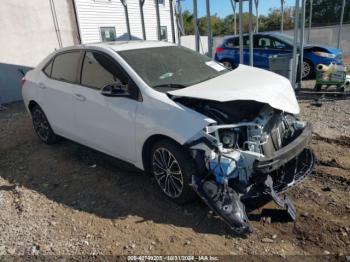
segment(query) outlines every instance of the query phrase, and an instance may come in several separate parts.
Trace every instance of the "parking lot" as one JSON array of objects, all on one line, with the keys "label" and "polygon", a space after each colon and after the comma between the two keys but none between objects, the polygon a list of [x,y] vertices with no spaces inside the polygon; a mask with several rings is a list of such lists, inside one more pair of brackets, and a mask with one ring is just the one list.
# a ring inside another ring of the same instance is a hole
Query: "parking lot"
[{"label": "parking lot", "polygon": [[0,254],[54,254],[58,255],[73,254],[207,254],[277,254],[283,256],[291,254],[347,254],[350,248],[350,100],[325,101],[320,108],[307,101],[301,101],[301,118],[312,122],[314,129],[312,145],[318,160],[317,167],[311,176],[289,193],[297,209],[297,220],[293,222],[286,221],[276,207],[271,203],[248,215],[256,232],[248,236],[235,235],[223,222],[212,214],[205,205],[199,201],[185,206],[179,206],[163,197],[153,178],[127,164],[67,140],[61,140],[57,145],[47,146],[39,141],[32,129],[30,120],[21,102],[8,105],[6,110],[0,111]]}]

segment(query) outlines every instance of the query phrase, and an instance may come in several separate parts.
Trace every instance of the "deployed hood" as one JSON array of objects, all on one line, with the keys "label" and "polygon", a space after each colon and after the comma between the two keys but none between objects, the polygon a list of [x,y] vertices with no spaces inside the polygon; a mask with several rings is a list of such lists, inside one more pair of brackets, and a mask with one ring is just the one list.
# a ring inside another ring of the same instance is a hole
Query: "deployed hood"
[{"label": "deployed hood", "polygon": [[274,73],[265,70],[243,65],[239,65],[239,67],[230,72],[209,80],[189,87],[168,92],[168,94],[178,97],[186,97],[223,102],[242,100],[251,100],[268,104],[272,107],[279,110],[293,114],[299,114],[300,109],[293,89],[288,79]]}]

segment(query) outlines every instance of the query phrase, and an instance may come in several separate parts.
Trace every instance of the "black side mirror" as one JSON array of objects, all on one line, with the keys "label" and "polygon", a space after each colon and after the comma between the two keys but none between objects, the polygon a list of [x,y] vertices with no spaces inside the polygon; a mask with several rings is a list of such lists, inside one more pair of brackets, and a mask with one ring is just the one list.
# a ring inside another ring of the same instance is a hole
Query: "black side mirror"
[{"label": "black side mirror", "polygon": [[116,83],[106,85],[106,86],[102,88],[101,93],[102,95],[110,97],[127,97],[131,96],[128,89],[128,85],[126,83],[125,85],[120,82],[114,82]]}]

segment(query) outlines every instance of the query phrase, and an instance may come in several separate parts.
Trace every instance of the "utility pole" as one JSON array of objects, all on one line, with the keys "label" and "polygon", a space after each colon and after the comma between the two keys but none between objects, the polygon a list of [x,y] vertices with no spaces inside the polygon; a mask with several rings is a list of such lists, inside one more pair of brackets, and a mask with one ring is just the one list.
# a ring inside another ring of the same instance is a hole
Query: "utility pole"
[{"label": "utility pole", "polygon": [[301,0],[302,2],[301,21],[300,25],[301,29],[300,34],[300,44],[299,48],[300,58],[300,78],[299,85],[301,88],[302,84],[303,75],[304,65],[303,61],[304,53],[304,47],[305,29],[305,14],[306,4],[306,0]]},{"label": "utility pole", "polygon": [[252,27],[253,21],[253,3],[252,1],[254,0],[249,0],[249,65],[252,66],[253,66],[253,32]]},{"label": "utility pole", "polygon": [[243,64],[244,62],[243,57],[243,25],[243,0],[239,0],[239,36],[240,54],[240,64]]},{"label": "utility pole", "polygon": [[299,0],[296,0],[295,2],[294,15],[294,30],[293,49],[293,56],[292,75],[292,83],[293,88],[295,88],[297,77],[297,68],[298,64],[297,53],[298,33],[299,21]]},{"label": "utility pole", "polygon": [[312,20],[313,4],[313,0],[310,0],[309,5],[310,3],[309,12],[309,16],[308,27],[308,31],[307,42],[310,43],[310,37],[312,24]]},{"label": "utility pole", "polygon": [[256,33],[260,32],[259,31],[259,0],[255,0],[256,14]]},{"label": "utility pole", "polygon": [[342,5],[341,14],[339,27],[338,36],[337,43],[337,47],[340,48],[340,44],[342,32],[343,20],[344,16],[345,4],[345,0],[343,0]]},{"label": "utility pole", "polygon": [[195,47],[197,52],[199,52],[199,39],[198,22],[197,5],[197,0],[193,0],[193,6],[194,20],[195,42]]},{"label": "utility pole", "polygon": [[284,0],[281,0],[281,19],[280,32],[283,33],[284,21]]},{"label": "utility pole", "polygon": [[129,40],[131,40],[130,22],[129,21],[128,9],[127,5],[126,0],[121,0],[121,2],[124,7],[125,16],[127,29],[128,35]]},{"label": "utility pole", "polygon": [[207,29],[208,47],[208,55],[211,59],[212,57],[212,41],[211,24],[210,6],[210,0],[206,0],[206,5],[207,25]]},{"label": "utility pole", "polygon": [[236,1],[234,0],[230,0],[231,5],[232,7],[234,18],[234,28],[233,32],[234,30],[234,35],[238,34],[237,33],[236,18],[237,18],[236,11]]},{"label": "utility pole", "polygon": [[141,19],[142,29],[143,36],[143,40],[146,40],[146,32],[145,28],[144,13],[143,8],[145,1],[146,0],[139,0],[140,15]]},{"label": "utility pole", "polygon": [[155,2],[156,13],[157,25],[157,29],[158,39],[160,42],[161,38],[161,32],[160,17],[159,8],[159,4],[158,0],[154,0]]},{"label": "utility pole", "polygon": [[171,25],[172,31],[172,40],[174,44],[176,42],[175,33],[174,15],[173,4],[173,0],[169,0],[170,10]]}]

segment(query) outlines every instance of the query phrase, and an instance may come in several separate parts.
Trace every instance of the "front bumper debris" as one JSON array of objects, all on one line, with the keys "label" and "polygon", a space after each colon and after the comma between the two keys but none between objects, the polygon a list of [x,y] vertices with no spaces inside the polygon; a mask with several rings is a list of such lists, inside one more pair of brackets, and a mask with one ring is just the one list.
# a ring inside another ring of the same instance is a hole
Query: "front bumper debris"
[{"label": "front bumper debris", "polygon": [[264,157],[256,160],[253,167],[256,173],[261,173],[265,174],[270,173],[284,165],[296,157],[307,147],[311,140],[312,134],[312,128],[311,124],[307,123],[304,129],[300,135],[293,141],[284,147],[277,151],[273,153],[273,155],[269,157]]},{"label": "front bumper debris", "polygon": [[[241,234],[245,234],[254,232],[250,224],[245,209],[245,205],[240,201],[246,202],[246,200],[256,200],[260,197],[267,196],[276,203],[277,206],[284,209],[288,215],[292,220],[296,220],[296,211],[292,202],[287,196],[281,197],[279,194],[298,184],[306,178],[312,172],[315,162],[314,154],[310,149],[304,148],[301,152],[283,166],[271,173],[267,174],[256,174],[257,179],[253,184],[248,192],[244,194],[239,194],[228,185],[223,186],[214,181],[209,181],[204,178],[200,179],[194,175],[192,181],[192,186],[194,190],[207,205],[211,209],[227,224],[235,231]],[[284,169],[286,165],[294,166],[287,169],[287,174]]]}]

